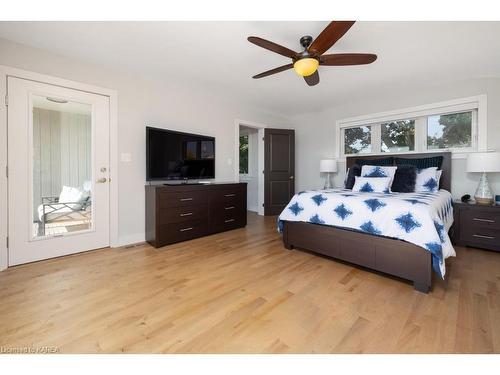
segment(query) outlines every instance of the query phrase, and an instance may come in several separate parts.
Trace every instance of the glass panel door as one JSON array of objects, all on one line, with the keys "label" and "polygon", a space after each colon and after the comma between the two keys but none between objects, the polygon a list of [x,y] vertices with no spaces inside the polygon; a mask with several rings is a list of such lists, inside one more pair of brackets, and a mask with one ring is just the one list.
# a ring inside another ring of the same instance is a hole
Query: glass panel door
[{"label": "glass panel door", "polygon": [[109,244],[109,97],[68,88],[12,77],[8,77],[9,105],[7,111],[8,122],[9,204],[9,266],[105,247]]},{"label": "glass panel door", "polygon": [[33,217],[32,238],[61,235],[67,233],[92,229],[92,172],[91,168],[92,160],[92,105],[74,102],[59,98],[55,98],[47,96],[33,95],[32,100],[32,187]]}]

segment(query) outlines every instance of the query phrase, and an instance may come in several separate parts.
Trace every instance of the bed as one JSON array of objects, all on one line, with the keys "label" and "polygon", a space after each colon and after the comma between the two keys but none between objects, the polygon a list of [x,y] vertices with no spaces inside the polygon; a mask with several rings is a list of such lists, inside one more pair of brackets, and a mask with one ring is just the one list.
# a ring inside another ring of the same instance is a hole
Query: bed
[{"label": "bed", "polygon": [[[443,278],[445,274],[445,258],[455,254],[448,233],[453,222],[452,198],[450,193],[451,181],[451,152],[441,153],[405,154],[390,156],[411,159],[441,156],[442,160],[439,191],[435,193],[363,193],[359,194],[341,189],[310,191],[301,192],[295,195],[280,216],[278,222],[279,229],[282,233],[285,248],[290,249],[298,248],[311,251],[405,279],[410,280],[416,290],[426,293],[431,289],[433,269]],[[342,222],[342,216],[351,215],[358,205],[368,205],[371,209],[363,210],[363,224],[352,225],[353,219]],[[336,209],[338,221],[326,219],[326,210]],[[352,168],[359,156],[346,158],[346,168]],[[363,159],[377,160],[381,156],[364,156]],[[398,222],[400,231],[396,232],[391,223]],[[305,200],[312,203],[312,208],[308,209]],[[377,209],[383,206],[384,212]],[[384,227],[383,231],[375,228]]]}]

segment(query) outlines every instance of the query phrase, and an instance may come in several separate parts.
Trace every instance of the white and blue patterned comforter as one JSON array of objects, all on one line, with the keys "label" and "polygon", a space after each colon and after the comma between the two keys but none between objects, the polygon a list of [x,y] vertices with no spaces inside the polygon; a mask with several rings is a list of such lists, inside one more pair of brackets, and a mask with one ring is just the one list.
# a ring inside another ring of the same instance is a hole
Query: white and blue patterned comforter
[{"label": "white and blue patterned comforter", "polygon": [[348,228],[371,234],[404,240],[426,249],[432,253],[433,269],[444,278],[445,272],[445,258],[456,255],[447,232],[453,223],[452,195],[447,191],[441,190],[434,192],[400,193],[392,193],[388,194],[380,193],[355,192],[343,189],[325,190],[304,191],[295,195],[280,215],[278,221],[278,229],[282,231],[282,221],[296,221]]}]

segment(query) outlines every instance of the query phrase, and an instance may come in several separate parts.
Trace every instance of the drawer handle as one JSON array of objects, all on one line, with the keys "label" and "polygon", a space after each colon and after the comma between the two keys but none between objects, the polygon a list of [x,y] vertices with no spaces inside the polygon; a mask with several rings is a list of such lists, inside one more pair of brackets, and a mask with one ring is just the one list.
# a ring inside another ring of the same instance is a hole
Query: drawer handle
[{"label": "drawer handle", "polygon": [[237,194],[232,193],[230,194],[225,194],[225,197],[233,197]]},{"label": "drawer handle", "polygon": [[188,213],[181,213],[180,215],[181,217],[190,216],[194,213],[190,212]]},{"label": "drawer handle", "polygon": [[473,237],[481,238],[486,239],[491,239],[491,240],[495,239],[495,237],[482,235],[474,234]]},{"label": "drawer handle", "polygon": [[225,223],[229,223],[235,221],[235,219],[229,219],[225,220]]},{"label": "drawer handle", "polygon": [[192,198],[181,198],[180,201],[191,201],[194,199]]},{"label": "drawer handle", "polygon": [[234,206],[229,206],[231,207],[225,207],[225,210],[231,210],[235,208]]},{"label": "drawer handle", "polygon": [[486,222],[491,223],[495,223],[495,220],[488,219],[474,218],[472,219],[475,221]]},{"label": "drawer handle", "polygon": [[183,228],[178,231],[182,232],[189,231],[193,229],[193,227],[189,227],[187,228]]}]

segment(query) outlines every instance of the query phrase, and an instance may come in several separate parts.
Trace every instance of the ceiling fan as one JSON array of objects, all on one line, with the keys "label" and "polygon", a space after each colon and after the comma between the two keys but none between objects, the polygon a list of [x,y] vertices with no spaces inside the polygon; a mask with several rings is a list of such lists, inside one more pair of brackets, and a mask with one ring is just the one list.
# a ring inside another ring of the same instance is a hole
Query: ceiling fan
[{"label": "ceiling fan", "polygon": [[252,36],[248,37],[248,41],[258,46],[292,59],[292,63],[287,64],[261,73],[253,76],[254,80],[274,74],[293,68],[298,75],[303,76],[306,82],[309,86],[313,86],[319,83],[318,66],[340,66],[369,64],[373,62],[377,59],[377,55],[373,54],[359,53],[343,53],[322,55],[331,47],[351,28],[355,21],[331,21],[315,40],[310,36],[304,36],[300,38],[300,44],[305,49],[301,52],[295,52],[285,47],[275,43],[258,37]]}]

